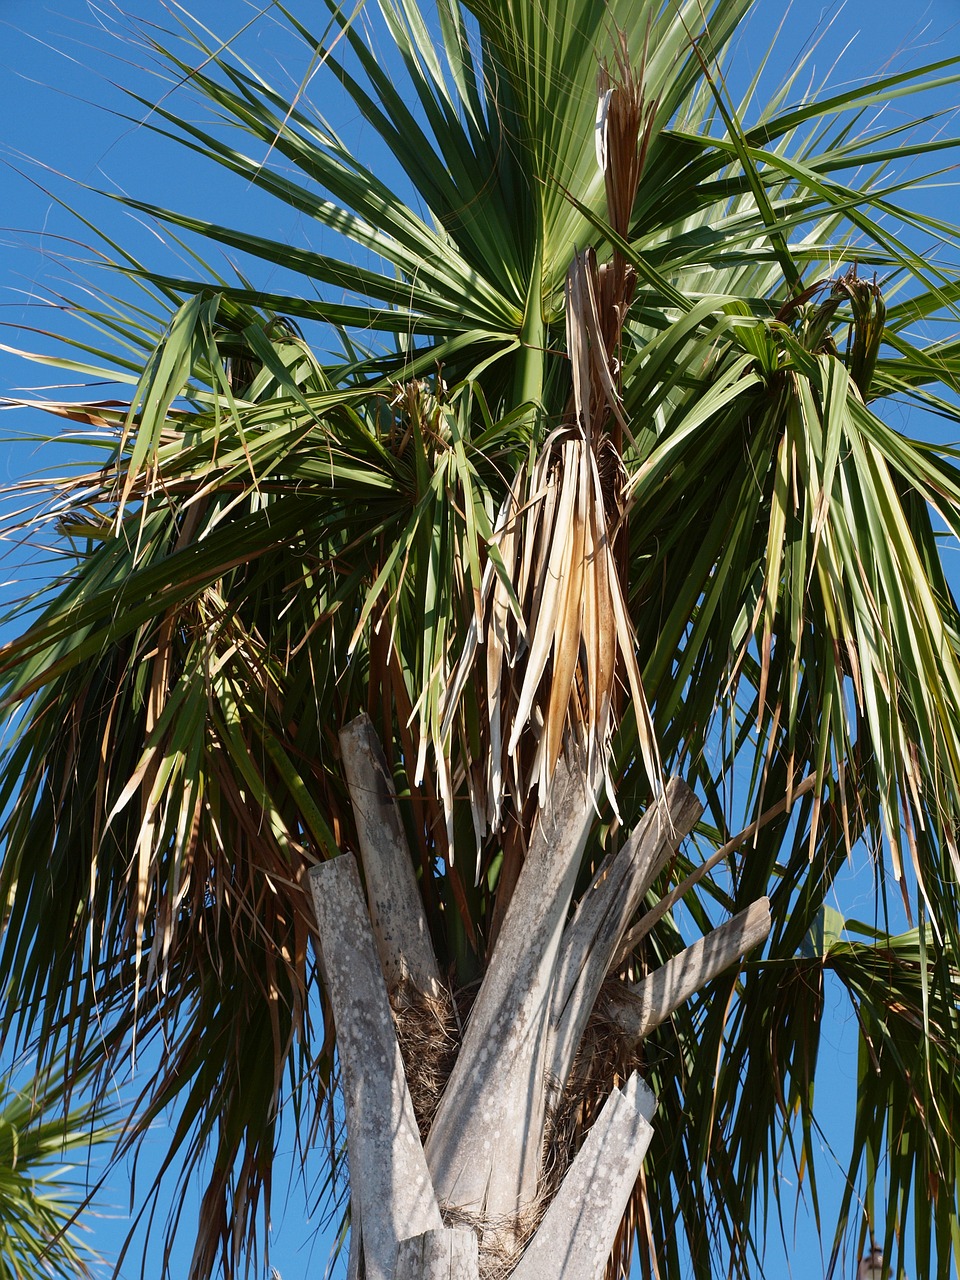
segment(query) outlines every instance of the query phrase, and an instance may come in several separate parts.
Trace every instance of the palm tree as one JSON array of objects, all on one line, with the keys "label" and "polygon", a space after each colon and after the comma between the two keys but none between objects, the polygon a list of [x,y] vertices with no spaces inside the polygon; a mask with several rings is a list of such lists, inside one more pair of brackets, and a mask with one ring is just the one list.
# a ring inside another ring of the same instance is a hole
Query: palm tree
[{"label": "palm tree", "polygon": [[[164,229],[190,271],[165,275],[110,241],[97,251],[125,283],[70,308],[85,323],[51,361],[130,388],[129,397],[45,403],[80,429],[97,462],[41,484],[28,528],[59,535],[63,567],[0,657],[10,726],[0,788],[4,844],[0,895],[11,907],[0,951],[5,1034],[94,1056],[105,1081],[134,1045],[163,1044],[162,1067],[144,1086],[126,1143],[174,1106],[169,1161],[181,1185],[206,1170],[192,1276],[234,1275],[259,1254],[283,1109],[305,1144],[324,1134],[334,1187],[343,1154],[336,1081],[345,1071],[355,1270],[362,1242],[369,1276],[399,1239],[467,1222],[483,1275],[510,1274],[549,1202],[564,1204],[603,1125],[651,1145],[628,1171],[610,1240],[609,1274],[625,1273],[638,1243],[643,1274],[754,1274],[787,1164],[815,1193],[820,1156],[813,1092],[826,971],[841,981],[859,1018],[862,1066],[847,1179],[832,1246],[877,1240],[899,1268],[912,1225],[917,1275],[949,1276],[958,1238],[960,625],[939,542],[960,532],[960,473],[949,450],[906,435],[904,405],[957,421],[956,227],[910,209],[909,192],[954,146],[934,115],[885,117],[882,104],[960,81],[956,58],[816,94],[800,88],[804,65],[770,99],[732,95],[723,69],[752,0],[436,0],[381,0],[378,16],[330,0],[319,28],[275,3],[300,58],[292,95],[185,14],[179,32],[144,26],[164,87],[130,111],[297,212],[310,232],[301,246],[122,196]],[[365,1183],[398,1156],[376,1145],[374,1026],[396,1120],[426,1177],[423,1218],[405,1223]],[[319,84],[344,96],[396,167],[381,174],[340,140],[313,99]],[[879,909],[872,925],[840,920],[827,901],[849,857],[873,858]],[[519,1042],[494,1006],[500,997],[537,1032]],[[361,853],[379,957],[352,873]],[[243,258],[224,276],[207,260],[215,247]],[[514,1192],[487,1192],[502,1160]],[[636,1069],[657,1097],[651,1128]],[[380,1020],[383,967],[394,1018]],[[283,284],[258,287],[257,260]]]},{"label": "palm tree", "polygon": [[0,1277],[4,1280],[23,1280],[28,1277],[88,1278],[97,1256],[82,1238],[76,1222],[89,1201],[89,1185],[69,1175],[74,1171],[61,1163],[68,1151],[86,1151],[80,1158],[86,1160],[93,1145],[111,1140],[117,1134],[99,1120],[95,1107],[80,1105],[64,1111],[64,1102],[69,1103],[70,1086],[61,1071],[27,1085],[23,1079],[18,1088],[11,1074],[0,1077]]}]

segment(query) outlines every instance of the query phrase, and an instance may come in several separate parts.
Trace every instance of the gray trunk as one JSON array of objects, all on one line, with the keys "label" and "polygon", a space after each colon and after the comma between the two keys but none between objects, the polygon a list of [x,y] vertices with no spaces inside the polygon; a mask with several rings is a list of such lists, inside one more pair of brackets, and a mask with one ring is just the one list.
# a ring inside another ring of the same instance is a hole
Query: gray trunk
[{"label": "gray trunk", "polygon": [[622,1089],[613,1089],[537,1231],[512,1275],[515,1280],[602,1280],[619,1225],[654,1131],[650,1123],[657,1103],[652,1093],[635,1072]]},{"label": "gray trunk", "polygon": [[393,782],[380,743],[367,716],[363,715],[351,722],[340,733],[341,753],[357,827],[371,920],[388,990],[393,991],[408,979],[417,991],[437,999],[441,993],[440,977],[399,811]]},{"label": "gray trunk", "polygon": [[354,859],[347,854],[312,870],[311,877],[326,984],[335,1019],[348,1133],[352,1193],[359,1204],[366,1280],[394,1280],[399,1241],[410,1235],[443,1227],[421,1144],[396,1035],[391,1010]]},{"label": "gray trunk", "polygon": [[550,1005],[557,955],[581,857],[594,815],[593,800],[580,773],[560,763],[549,803],[541,810],[528,853],[464,1036],[462,1047],[427,1142],[426,1154],[439,1198],[485,1218],[503,1219],[534,1199],[539,1178],[545,1116],[545,1059]]},{"label": "gray trunk", "polygon": [[406,1239],[400,1243],[395,1280],[479,1280],[478,1243],[476,1233],[468,1228],[445,1228]]},{"label": "gray trunk", "polygon": [[352,1213],[349,1280],[484,1280],[493,1275],[521,1280],[600,1280],[652,1135],[654,1096],[636,1074],[609,1096],[558,1185],[545,1186],[543,1159],[552,1111],[561,1101],[587,1021],[596,1006],[622,1026],[625,1040],[638,1040],[698,989],[764,939],[770,927],[768,903],[762,899],[635,986],[611,987],[607,973],[651,884],[699,816],[700,806],[684,784],[674,779],[619,853],[607,860],[572,917],[571,898],[596,808],[581,771],[562,762],[543,810],[425,1145],[421,1141],[405,1074],[419,1065],[401,1056],[390,997],[399,1011],[420,999],[429,1008],[450,997],[443,991],[389,774],[369,722],[364,717],[347,727],[341,739],[366,881],[365,902],[354,857],[346,855],[311,871],[325,979],[336,1025],[347,1121]]}]

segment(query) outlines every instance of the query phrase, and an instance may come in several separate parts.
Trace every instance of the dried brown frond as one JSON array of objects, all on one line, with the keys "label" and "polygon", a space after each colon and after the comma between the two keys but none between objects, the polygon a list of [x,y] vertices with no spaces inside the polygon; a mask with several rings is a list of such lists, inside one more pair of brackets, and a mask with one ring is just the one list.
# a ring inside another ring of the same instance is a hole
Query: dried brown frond
[{"label": "dried brown frond", "polygon": [[[640,748],[652,789],[660,787],[659,760],[637,661],[616,543],[624,534],[622,441],[632,437],[620,396],[620,341],[636,282],[633,268],[618,254],[602,265],[592,247],[574,255],[566,281],[566,329],[572,388],[563,424],[548,435],[532,467],[517,474],[499,514],[494,537],[499,563],[488,561],[472,625],[446,691],[440,735],[433,745],[442,774],[467,683],[481,679],[481,735],[463,769],[479,840],[485,831],[504,832],[509,822],[520,822],[533,795],[544,804],[560,753],[568,746],[586,759],[589,781],[595,789],[602,781],[615,808],[608,760],[624,683],[637,718]],[[605,66],[599,75],[598,158],[605,179],[609,218],[617,233],[626,236],[658,107],[643,96],[643,66],[635,73],[621,33],[612,74]],[[498,890],[497,912],[502,915],[512,885],[509,875]],[[461,724],[461,741],[471,740]]]},{"label": "dried brown frond", "polygon": [[[590,440],[578,424],[558,429],[548,438],[529,477],[519,476],[503,507],[498,526],[498,544],[507,579],[491,570],[485,576],[481,598],[485,659],[486,758],[482,792],[472,797],[488,830],[503,830],[506,815],[522,815],[529,796],[538,793],[543,803],[565,742],[584,758],[592,787],[605,780],[612,800],[613,786],[607,770],[615,725],[618,682],[624,676],[638,721],[641,749],[652,786],[659,784],[659,761],[635,653],[633,632],[615,561],[607,513],[619,507],[619,472],[607,449],[602,450],[604,474]],[[444,708],[443,741],[449,740],[467,678],[476,671],[480,646],[475,638],[467,644],[449,687]],[[511,601],[511,593],[520,604],[519,617]]]},{"label": "dried brown frond", "polygon": [[635,200],[651,140],[659,101],[646,98],[643,85],[647,51],[645,47],[639,68],[635,69],[630,59],[627,36],[620,30],[615,51],[613,71],[606,62],[601,68],[598,78],[599,99],[597,140],[598,162],[604,174],[608,217],[611,225],[619,236],[626,238],[630,228]]}]

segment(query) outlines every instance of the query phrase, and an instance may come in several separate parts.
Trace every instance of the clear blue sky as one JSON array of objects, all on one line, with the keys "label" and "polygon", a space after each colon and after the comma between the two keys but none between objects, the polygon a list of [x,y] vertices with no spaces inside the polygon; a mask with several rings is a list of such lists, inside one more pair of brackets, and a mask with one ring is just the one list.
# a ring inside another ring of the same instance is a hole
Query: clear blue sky
[{"label": "clear blue sky", "polygon": [[[152,262],[163,252],[152,230],[112,203],[62,181],[64,173],[90,187],[126,192],[210,217],[226,207],[225,222],[261,220],[263,233],[297,242],[310,233],[292,211],[277,208],[250,190],[183,156],[104,108],[124,108],[114,81],[135,84],[148,98],[154,90],[142,67],[147,54],[127,48],[110,33],[121,13],[107,0],[89,5],[81,0],[0,0],[0,161],[9,167],[0,171],[0,344],[34,346],[23,325],[59,325],[25,300],[38,286],[56,286],[66,273],[49,251],[65,247],[57,236],[87,237],[44,188],[70,199],[99,226]],[[745,78],[768,49],[774,29],[784,19],[787,27],[767,72],[772,82],[781,79],[821,18],[834,21],[815,56],[816,80],[826,76],[843,50],[833,82],[873,76],[906,49],[911,64],[960,53],[960,1],[849,0],[844,9],[797,0],[790,12],[784,0],[763,0],[741,39],[736,66]],[[852,1011],[829,993],[817,1094],[820,1119],[842,1161],[847,1149],[856,1063],[856,1031]],[[272,1260],[285,1280],[322,1276],[329,1244],[294,1177],[285,1211],[283,1177],[277,1181]],[[769,1280],[822,1276],[824,1269],[815,1228],[802,1206],[795,1223],[785,1223],[791,1243],[785,1254],[772,1217],[767,1267]],[[96,1247],[113,1258],[124,1235],[127,1187],[116,1177],[100,1206],[117,1217],[89,1219]],[[0,487],[55,461],[51,448],[0,441]],[[200,0],[190,7],[221,35],[228,35],[259,8],[234,0]],[[844,914],[870,919],[873,899],[869,874],[851,872],[837,902]],[[0,352],[0,395],[25,386],[65,380],[34,369]],[[262,19],[249,39],[270,67],[285,45],[270,22]],[[338,116],[334,103],[322,104],[343,136],[360,148],[372,145],[370,134],[354,116]],[[957,221],[957,189],[944,185],[920,197],[927,207]],[[829,1241],[840,1176],[829,1177],[829,1158],[823,1162],[821,1196]],[[2,435],[36,428],[28,417],[10,414],[0,418]],[[153,17],[161,10],[151,0],[137,0],[126,8]],[[140,1274],[140,1253],[134,1249],[122,1271],[131,1280]],[[190,1255],[189,1238],[173,1263],[173,1275],[186,1270]],[[160,1274],[157,1249],[147,1258],[147,1276]],[[42,570],[28,560],[17,567],[22,578]],[[183,1222],[189,1237],[189,1206]],[[295,80],[304,69],[289,68]],[[0,584],[8,599],[13,588]]]}]

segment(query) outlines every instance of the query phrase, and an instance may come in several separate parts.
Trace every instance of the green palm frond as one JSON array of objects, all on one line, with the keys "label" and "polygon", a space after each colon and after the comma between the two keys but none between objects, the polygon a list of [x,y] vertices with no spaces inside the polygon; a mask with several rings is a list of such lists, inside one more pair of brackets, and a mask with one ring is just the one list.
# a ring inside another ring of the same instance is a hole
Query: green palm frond
[{"label": "green palm frond", "polygon": [[76,1151],[81,1168],[93,1147],[116,1137],[116,1130],[102,1123],[94,1107],[81,1105],[57,1116],[65,1097],[64,1078],[50,1075],[36,1079],[29,1088],[7,1075],[0,1079],[0,1275],[6,1280],[19,1280],[23,1276],[88,1277],[98,1256],[82,1238],[83,1218],[90,1194],[89,1174],[62,1162]]},{"label": "green palm frond", "polygon": [[[825,952],[824,963],[845,986],[860,1025],[858,1098],[854,1144],[859,1163],[851,1164],[841,1212],[841,1222],[851,1213],[855,1189],[861,1186],[878,1239],[882,1238],[889,1257],[896,1253],[903,1271],[906,1233],[912,1226],[917,1274],[932,1274],[960,1264],[960,1242],[943,1209],[944,1199],[955,1204],[960,1184],[957,1156],[958,1011],[960,1007],[960,972],[953,947],[935,947],[928,925],[894,937],[881,937],[869,944],[835,939]],[[852,922],[847,927],[850,932],[876,933]]]}]

